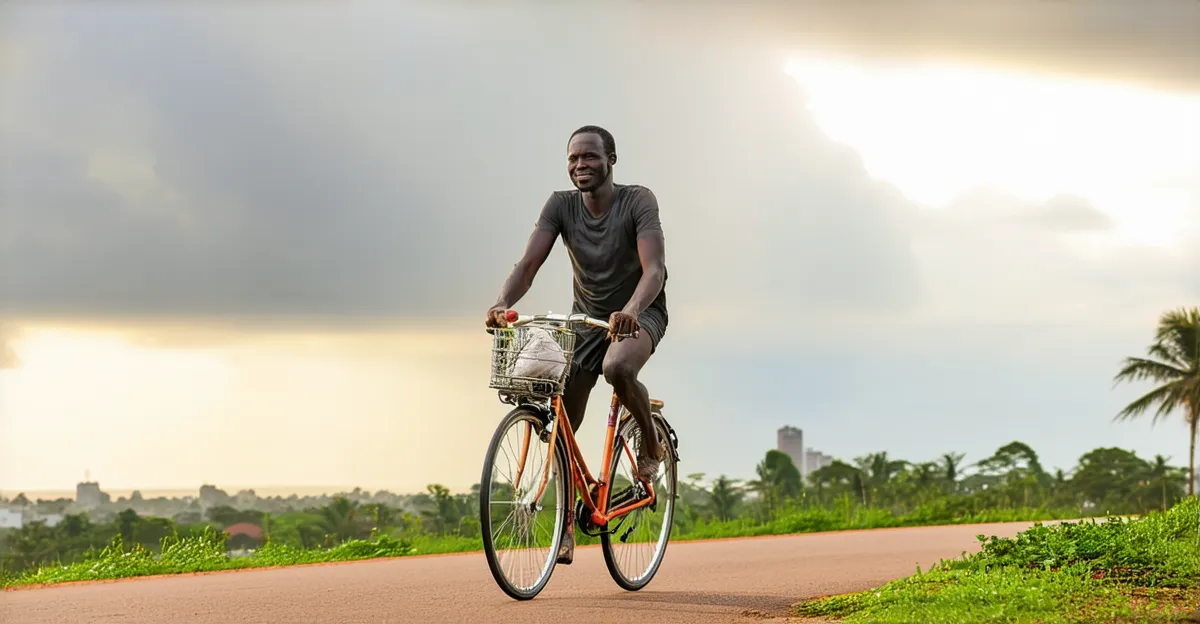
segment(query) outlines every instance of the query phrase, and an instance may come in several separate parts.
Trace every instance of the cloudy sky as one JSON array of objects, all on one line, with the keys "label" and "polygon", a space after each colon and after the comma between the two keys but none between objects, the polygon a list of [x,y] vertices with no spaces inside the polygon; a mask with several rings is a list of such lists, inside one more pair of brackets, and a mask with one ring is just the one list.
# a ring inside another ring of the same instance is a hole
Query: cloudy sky
[{"label": "cloudy sky", "polygon": [[[573,128],[594,122],[615,133],[618,182],[648,185],[659,199],[666,234],[671,326],[644,378],[681,433],[682,471],[748,477],[782,424],[803,427],[809,445],[846,460],[878,450],[917,461],[958,450],[975,462],[1014,438],[1033,444],[1048,465],[1069,469],[1087,449],[1111,445],[1187,461],[1183,422],[1114,424],[1111,417],[1145,387],[1112,387],[1120,358],[1143,353],[1163,309],[1200,303],[1200,3],[1185,0],[1071,3],[1031,0],[1001,3],[791,3],[740,9],[631,3],[595,7],[513,3],[107,3],[9,1],[0,5],[0,314],[0,491],[71,489],[87,470],[107,488],[323,485],[416,490],[433,481],[462,489],[477,481],[485,446],[505,408],[486,387],[489,341],[481,322],[551,190],[566,188],[565,143]],[[569,261],[559,245],[520,310],[566,310],[570,305]],[[607,385],[598,385],[581,437],[589,457],[599,458]]]}]

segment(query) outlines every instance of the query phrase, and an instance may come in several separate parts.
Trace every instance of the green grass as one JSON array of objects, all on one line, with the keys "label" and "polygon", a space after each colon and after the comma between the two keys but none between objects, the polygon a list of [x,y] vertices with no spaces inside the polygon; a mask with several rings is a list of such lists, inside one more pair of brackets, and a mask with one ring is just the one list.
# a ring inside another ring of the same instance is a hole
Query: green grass
[{"label": "green grass", "polygon": [[81,561],[65,565],[44,566],[32,571],[0,579],[5,587],[13,586],[200,572],[368,559],[412,554],[413,548],[409,541],[388,536],[379,536],[366,540],[349,540],[330,549],[301,549],[279,544],[268,544],[248,556],[230,558],[226,552],[224,534],[210,528],[200,536],[164,538],[160,554],[155,554],[138,544],[126,550],[119,535],[105,548],[89,552]]},{"label": "green grass", "polygon": [[[774,520],[764,523],[747,518],[724,521],[699,522],[683,530],[677,525],[671,536],[671,542],[683,542],[695,540],[745,537],[900,527],[1055,520],[1067,518],[1075,519],[1079,516],[1075,510],[1024,509],[1008,510],[994,510],[956,516],[935,517],[921,510],[911,514],[895,515],[887,510],[868,508],[827,509],[818,507],[787,510]],[[469,552],[482,550],[482,539],[477,537],[439,536],[422,535],[413,539],[412,543],[417,554]],[[600,539],[576,531],[576,543],[580,546],[598,544]],[[544,517],[547,522],[552,523],[552,518]]]},{"label": "green grass", "polygon": [[958,559],[942,561],[930,571],[887,583],[873,590],[799,603],[794,609],[796,615],[834,617],[850,624],[948,623],[1065,624],[1101,622],[1167,622],[1171,616],[1200,608],[1200,538],[1196,519],[1200,505],[1193,497],[1167,511],[1131,521],[1081,522],[1048,526],[1038,525],[1011,538],[980,536],[981,552]]},{"label": "green grass", "polygon": [[958,515],[929,513],[925,507],[909,514],[897,515],[885,509],[859,507],[840,509],[826,509],[819,506],[790,511],[767,523],[761,523],[749,518],[720,522],[697,523],[686,535],[673,536],[673,540],[684,541],[688,540],[820,532],[846,530],[987,523],[1078,519],[1077,510],[1058,510],[1034,508],[1009,510],[993,510]]},{"label": "green grass", "polygon": [[[210,527],[201,536],[164,539],[161,556],[137,545],[126,552],[118,537],[107,548],[91,552],[80,562],[46,566],[19,574],[0,574],[0,587],[88,580],[290,565],[411,555],[474,552],[482,550],[482,540],[478,537],[417,535],[399,537],[382,535],[366,540],[351,540],[331,549],[300,549],[276,543],[268,544],[247,557],[229,558],[225,551],[223,535]],[[777,535],[857,529],[1076,518],[1073,512],[1041,509],[1000,510],[963,515],[950,514],[938,509],[924,508],[911,514],[895,515],[885,509],[843,507],[831,509],[816,507],[788,510],[770,522],[762,523],[747,518],[723,522],[699,522],[682,530],[677,526],[671,538],[674,543],[702,539]],[[598,543],[599,539],[576,531],[577,544],[581,546]]]}]

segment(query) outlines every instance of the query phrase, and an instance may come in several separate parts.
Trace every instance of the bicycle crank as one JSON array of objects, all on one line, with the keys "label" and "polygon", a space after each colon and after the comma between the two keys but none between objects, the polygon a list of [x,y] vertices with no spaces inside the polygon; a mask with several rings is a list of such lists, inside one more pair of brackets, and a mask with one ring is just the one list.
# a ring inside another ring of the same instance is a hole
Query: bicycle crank
[{"label": "bicycle crank", "polygon": [[576,525],[579,530],[585,534],[594,537],[598,537],[604,534],[613,535],[620,529],[628,515],[628,514],[616,519],[616,523],[611,528],[598,526],[590,518],[590,512],[585,505],[582,500],[577,500],[575,507],[575,515]]},{"label": "bicycle crank", "polygon": [[597,537],[605,533],[611,533],[611,531],[606,531],[605,528],[595,524],[591,519],[591,514],[581,498],[576,501],[574,513],[577,528],[585,534],[593,537]]}]

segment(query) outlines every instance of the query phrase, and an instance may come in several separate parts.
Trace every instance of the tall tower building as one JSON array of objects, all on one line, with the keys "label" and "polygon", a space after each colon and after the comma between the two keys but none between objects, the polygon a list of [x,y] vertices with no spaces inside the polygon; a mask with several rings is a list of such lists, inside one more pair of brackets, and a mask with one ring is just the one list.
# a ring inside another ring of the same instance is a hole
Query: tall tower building
[{"label": "tall tower building", "polygon": [[102,491],[98,483],[99,482],[85,481],[77,483],[75,504],[79,507],[85,509],[91,509],[109,503],[111,499],[108,493]]},{"label": "tall tower building", "polygon": [[790,457],[797,468],[800,472],[802,480],[806,480],[807,476],[805,457],[805,449],[803,441],[803,433],[801,429],[790,426],[784,426],[777,430],[777,449]]}]

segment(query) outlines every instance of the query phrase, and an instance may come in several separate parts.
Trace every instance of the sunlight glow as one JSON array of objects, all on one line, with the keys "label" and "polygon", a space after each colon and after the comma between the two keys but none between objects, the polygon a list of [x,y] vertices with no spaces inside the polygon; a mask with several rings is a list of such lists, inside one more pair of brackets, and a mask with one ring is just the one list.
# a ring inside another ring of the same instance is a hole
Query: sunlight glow
[{"label": "sunlight glow", "polygon": [[226,486],[252,481],[259,486],[335,484],[418,492],[435,479],[458,492],[478,480],[478,459],[491,434],[495,419],[506,411],[487,388],[490,343],[483,332],[231,332],[205,347],[215,334],[201,327],[191,337],[187,328],[25,326],[11,342],[21,366],[0,373],[0,491],[69,490],[88,471],[107,488],[193,489],[205,482]]},{"label": "sunlight glow", "polygon": [[974,185],[998,186],[1026,200],[1039,201],[1061,193],[1081,194],[1115,219],[1121,243],[1174,244],[1181,229],[1200,216],[1200,97],[1163,93],[1129,87],[930,63],[870,64],[832,57],[794,58],[784,70],[801,85],[817,123],[831,138],[857,148],[872,175],[890,181],[915,200],[939,207]]}]

